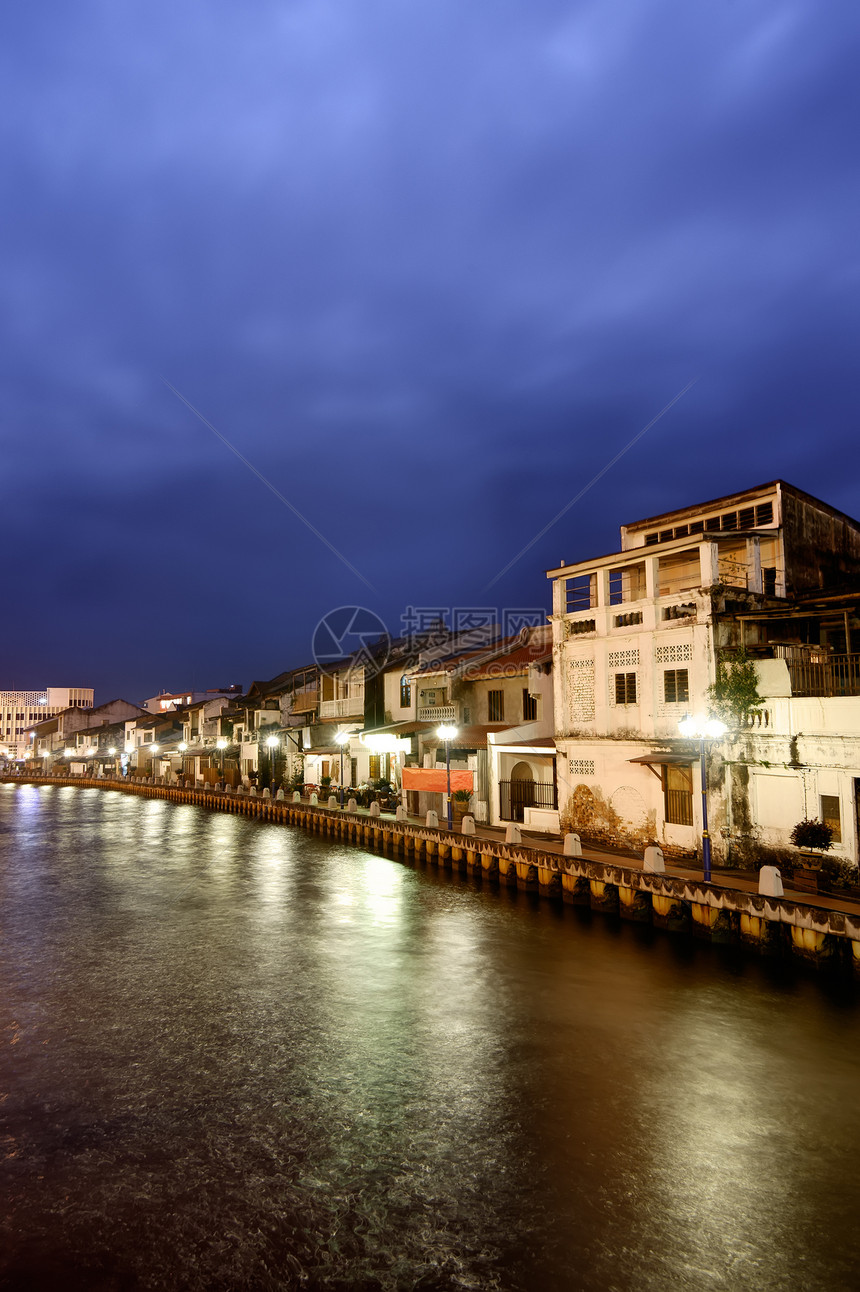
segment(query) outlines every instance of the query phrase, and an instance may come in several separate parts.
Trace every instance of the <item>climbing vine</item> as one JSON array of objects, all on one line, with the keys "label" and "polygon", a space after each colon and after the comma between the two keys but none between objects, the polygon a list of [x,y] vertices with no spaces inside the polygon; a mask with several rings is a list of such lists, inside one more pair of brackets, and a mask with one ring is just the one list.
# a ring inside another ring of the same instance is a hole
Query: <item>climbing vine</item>
[{"label": "climbing vine", "polygon": [[744,648],[740,648],[730,656],[723,655],[718,659],[716,681],[707,691],[709,710],[729,726],[734,728],[747,725],[749,718],[762,707],[763,700],[758,690],[755,661]]}]

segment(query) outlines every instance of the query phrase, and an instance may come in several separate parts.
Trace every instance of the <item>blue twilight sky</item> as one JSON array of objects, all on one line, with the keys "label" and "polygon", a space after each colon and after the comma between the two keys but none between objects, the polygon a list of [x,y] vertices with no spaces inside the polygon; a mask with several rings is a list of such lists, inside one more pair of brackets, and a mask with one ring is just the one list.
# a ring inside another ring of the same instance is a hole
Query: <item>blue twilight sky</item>
[{"label": "blue twilight sky", "polygon": [[[263,678],[308,659],[313,626],[330,607],[358,603],[377,611],[396,632],[405,606],[548,606],[547,566],[615,549],[621,523],[780,476],[857,515],[857,451],[859,8],[853,0],[264,0],[48,2],[7,12],[2,50],[2,338],[0,686],[95,685],[98,699]],[[699,381],[488,594],[484,585],[694,377]],[[163,383],[177,388],[372,584],[371,592]]]}]

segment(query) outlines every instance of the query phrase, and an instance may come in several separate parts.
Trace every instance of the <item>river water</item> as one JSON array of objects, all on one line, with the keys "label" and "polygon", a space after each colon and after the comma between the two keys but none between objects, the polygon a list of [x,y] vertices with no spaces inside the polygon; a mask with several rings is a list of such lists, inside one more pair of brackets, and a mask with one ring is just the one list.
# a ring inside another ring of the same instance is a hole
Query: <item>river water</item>
[{"label": "river water", "polygon": [[308,836],[298,830],[101,790],[0,785],[0,1162],[0,1289],[845,1289],[858,1287],[857,1168],[860,1139],[860,1015],[853,987],[673,937]]}]

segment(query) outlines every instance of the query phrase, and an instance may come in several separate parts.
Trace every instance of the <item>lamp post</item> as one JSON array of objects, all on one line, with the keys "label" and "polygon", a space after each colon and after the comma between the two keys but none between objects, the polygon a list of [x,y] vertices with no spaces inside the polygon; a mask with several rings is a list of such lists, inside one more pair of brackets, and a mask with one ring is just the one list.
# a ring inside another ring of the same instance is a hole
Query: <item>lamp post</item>
[{"label": "lamp post", "polygon": [[221,778],[224,779],[224,751],[227,747],[228,744],[227,740],[223,738],[219,738],[216,742],[216,749],[220,751],[220,764]]},{"label": "lamp post", "polygon": [[683,735],[689,738],[698,738],[700,746],[700,773],[702,804],[702,841],[703,875],[705,882],[711,882],[711,841],[708,827],[707,796],[706,739],[717,739],[724,735],[728,728],[720,719],[708,719],[702,716],[694,717],[688,715],[679,722],[679,729]]},{"label": "lamp post", "polygon": [[344,806],[344,745],[349,742],[350,737],[349,733],[341,732],[335,733],[335,740],[340,748],[340,806],[342,810]]},{"label": "lamp post", "polygon": [[270,792],[274,797],[275,787],[275,751],[279,746],[279,739],[275,736],[270,736],[266,738],[265,745],[269,751],[270,761]]},{"label": "lamp post", "polygon": [[451,793],[450,748],[451,741],[458,735],[458,728],[453,725],[441,724],[437,730],[437,737],[445,743],[446,757],[447,787],[447,823],[449,832],[453,830],[453,815]]}]

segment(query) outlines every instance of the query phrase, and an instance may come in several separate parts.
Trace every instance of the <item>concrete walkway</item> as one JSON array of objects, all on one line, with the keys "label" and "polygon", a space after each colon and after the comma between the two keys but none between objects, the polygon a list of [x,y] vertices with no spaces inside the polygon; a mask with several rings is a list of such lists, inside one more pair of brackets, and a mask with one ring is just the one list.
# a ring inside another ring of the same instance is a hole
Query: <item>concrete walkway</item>
[{"label": "concrete walkway", "polygon": [[[784,877],[783,884],[786,898],[814,907],[856,915],[860,913],[860,899],[828,893],[813,893],[792,887],[790,878]],[[584,859],[606,864],[617,864],[639,870],[643,869],[643,858],[639,853],[589,844],[582,844],[582,855]],[[753,873],[731,869],[712,868],[711,885],[735,892],[758,893],[758,878]],[[563,839],[559,837],[521,830],[522,847],[563,855]],[[677,863],[667,858],[664,863],[667,875],[694,882],[704,882],[701,867],[689,862]],[[476,822],[474,837],[504,843],[505,829]],[[408,824],[421,828],[426,824],[423,817],[409,815],[406,819]],[[396,818],[392,812],[382,812],[379,819],[393,822]],[[357,808],[355,814],[369,816],[369,809]],[[440,829],[445,829],[445,821],[440,819]]]}]

